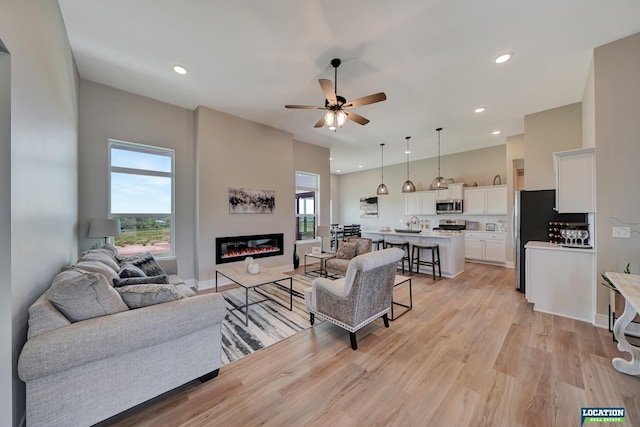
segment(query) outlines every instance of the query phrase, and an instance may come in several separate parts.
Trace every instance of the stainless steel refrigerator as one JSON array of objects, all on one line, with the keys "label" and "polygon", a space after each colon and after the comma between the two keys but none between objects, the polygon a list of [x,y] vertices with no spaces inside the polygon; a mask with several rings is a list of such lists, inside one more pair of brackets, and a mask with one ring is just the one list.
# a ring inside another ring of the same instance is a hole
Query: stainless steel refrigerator
[{"label": "stainless steel refrigerator", "polygon": [[578,222],[583,223],[587,221],[587,214],[559,214],[555,209],[555,190],[539,190],[535,191],[516,191],[514,200],[513,221],[513,241],[516,249],[515,264],[515,289],[524,293],[526,288],[525,277],[525,244],[530,241],[541,241],[546,242],[550,241],[549,232],[549,222]]}]

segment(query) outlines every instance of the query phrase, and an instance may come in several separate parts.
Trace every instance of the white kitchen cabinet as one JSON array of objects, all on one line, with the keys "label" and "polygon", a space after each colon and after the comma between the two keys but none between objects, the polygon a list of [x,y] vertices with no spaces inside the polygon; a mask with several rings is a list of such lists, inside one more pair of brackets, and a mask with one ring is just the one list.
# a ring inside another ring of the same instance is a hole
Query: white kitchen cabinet
[{"label": "white kitchen cabinet", "polygon": [[480,232],[467,232],[465,234],[465,258],[469,260],[482,261],[496,263],[506,263],[506,233]]},{"label": "white kitchen cabinet", "polygon": [[436,215],[436,191],[426,191],[424,192],[419,192],[409,193],[405,195],[405,215]]},{"label": "white kitchen cabinet", "polygon": [[466,214],[492,214],[507,215],[507,185],[499,185],[496,186],[464,188],[464,193],[463,212]]},{"label": "white kitchen cabinet", "polygon": [[547,242],[539,242],[531,241],[525,245],[526,250],[525,263],[525,294],[528,302],[533,303],[533,310],[584,321],[593,324],[595,315],[595,290],[596,286],[595,257],[595,250],[566,248]]},{"label": "white kitchen cabinet", "polygon": [[444,200],[449,200],[450,198],[450,192],[448,188],[446,189],[441,189],[435,190],[436,192],[436,199],[437,201]]},{"label": "white kitchen cabinet", "polygon": [[595,212],[595,148],[586,148],[584,149],[572,150],[554,153],[553,157],[556,177],[556,208],[559,213],[590,213]]},{"label": "white kitchen cabinet", "polygon": [[462,199],[464,198],[464,194],[463,189],[464,183],[451,183],[453,184],[449,184],[449,198],[454,200],[458,199]]}]

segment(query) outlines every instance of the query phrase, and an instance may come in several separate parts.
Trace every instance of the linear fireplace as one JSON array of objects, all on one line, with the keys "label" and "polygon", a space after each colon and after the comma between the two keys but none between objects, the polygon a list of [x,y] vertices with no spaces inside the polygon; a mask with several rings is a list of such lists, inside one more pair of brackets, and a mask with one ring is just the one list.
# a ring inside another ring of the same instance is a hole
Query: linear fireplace
[{"label": "linear fireplace", "polygon": [[222,237],[216,238],[216,264],[219,264],[240,261],[249,256],[256,258],[267,257],[281,255],[284,253],[284,244],[283,233],[277,234],[267,234],[242,236]]}]

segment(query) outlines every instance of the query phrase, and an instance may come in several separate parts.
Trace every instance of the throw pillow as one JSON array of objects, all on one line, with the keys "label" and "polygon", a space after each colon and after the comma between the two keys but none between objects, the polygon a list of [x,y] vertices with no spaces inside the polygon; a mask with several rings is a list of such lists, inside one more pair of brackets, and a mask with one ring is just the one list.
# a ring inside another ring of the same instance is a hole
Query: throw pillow
[{"label": "throw pillow", "polygon": [[120,267],[116,261],[112,258],[110,254],[103,250],[97,249],[83,252],[80,257],[79,261],[97,261],[101,262],[116,271],[118,271]]},{"label": "throw pillow", "polygon": [[70,267],[75,268],[85,272],[89,272],[98,273],[104,275],[107,279],[108,283],[112,283],[113,279],[119,277],[118,273],[110,267],[103,263],[98,261],[80,261]]},{"label": "throw pillow", "polygon": [[47,298],[69,321],[74,322],[117,313],[129,309],[115,289],[111,287],[103,275],[96,273],[82,272],[71,268],[56,275],[50,288],[47,292]]},{"label": "throw pillow", "polygon": [[131,277],[127,278],[117,278],[113,279],[113,283],[115,287],[129,286],[132,285],[155,284],[169,284],[169,279],[167,275],[159,275],[157,276]]},{"label": "throw pillow", "polygon": [[130,263],[125,263],[122,267],[118,272],[119,278],[145,277],[146,275],[140,268]]},{"label": "throw pillow", "polygon": [[336,253],[336,258],[341,259],[351,259],[355,256],[356,250],[356,243],[342,242],[339,246],[338,250]]},{"label": "throw pillow", "polygon": [[169,302],[183,298],[183,296],[177,291],[173,285],[148,284],[146,285],[141,285],[125,286],[116,288],[118,293],[119,293],[126,304],[131,309],[139,308],[162,303]]},{"label": "throw pillow", "polygon": [[154,258],[148,251],[144,253],[134,257],[119,257],[120,262],[122,265],[127,264],[131,264],[139,268],[144,272],[146,276],[156,276],[165,274],[164,270],[160,266]]}]

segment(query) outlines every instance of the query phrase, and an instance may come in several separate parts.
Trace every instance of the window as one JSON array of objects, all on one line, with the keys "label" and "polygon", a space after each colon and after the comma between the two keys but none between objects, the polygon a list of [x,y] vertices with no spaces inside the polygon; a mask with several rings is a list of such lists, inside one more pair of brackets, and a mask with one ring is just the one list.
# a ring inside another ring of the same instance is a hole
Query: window
[{"label": "window", "polygon": [[317,220],[317,213],[316,206],[318,206],[318,189],[319,175],[301,172],[296,172],[296,196],[295,200],[296,206],[296,240],[310,240],[315,239],[315,227]]},{"label": "window", "polygon": [[121,255],[133,255],[149,251],[156,256],[167,256],[173,254],[174,218],[174,150],[158,148],[139,144],[109,140],[110,180],[110,217],[120,219],[121,234],[114,239],[114,243]]}]

